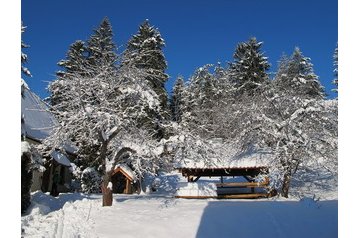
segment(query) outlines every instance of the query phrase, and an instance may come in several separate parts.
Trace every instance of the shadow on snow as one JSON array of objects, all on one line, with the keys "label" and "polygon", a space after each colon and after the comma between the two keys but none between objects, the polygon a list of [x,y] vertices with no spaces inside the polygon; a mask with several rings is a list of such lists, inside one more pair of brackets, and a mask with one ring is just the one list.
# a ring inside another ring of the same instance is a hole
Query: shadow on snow
[{"label": "shadow on snow", "polygon": [[203,213],[196,237],[198,238],[223,237],[227,238],[234,237],[249,237],[253,238],[257,237],[292,238],[300,237],[311,238],[323,238],[338,237],[338,200],[315,202],[309,199],[305,199],[300,201],[246,201],[215,201],[209,202]]}]

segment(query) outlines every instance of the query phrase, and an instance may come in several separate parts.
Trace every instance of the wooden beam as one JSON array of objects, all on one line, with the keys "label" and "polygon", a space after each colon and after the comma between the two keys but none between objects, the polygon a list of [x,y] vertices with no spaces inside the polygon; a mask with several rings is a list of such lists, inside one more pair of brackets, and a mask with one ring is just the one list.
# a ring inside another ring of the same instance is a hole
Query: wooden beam
[{"label": "wooden beam", "polygon": [[249,187],[266,187],[268,184],[268,182],[266,181],[262,182],[241,182],[223,183],[216,183],[216,186],[219,187],[240,187],[244,188]]},{"label": "wooden beam", "polygon": [[204,199],[213,198],[217,198],[217,196],[175,196],[175,198],[179,198],[190,199]]},{"label": "wooden beam", "polygon": [[241,199],[250,198],[265,198],[269,197],[269,194],[263,193],[258,193],[254,194],[248,193],[250,194],[240,194],[224,195],[218,195],[217,199],[239,199],[243,198]]},{"label": "wooden beam", "polygon": [[249,176],[254,177],[260,174],[267,174],[268,172],[268,168],[266,167],[253,167],[251,168],[200,168],[202,169],[194,168],[180,168],[179,170],[182,174],[184,177],[195,176],[204,176],[213,177],[217,176],[218,177],[223,176],[227,177],[228,176]]}]

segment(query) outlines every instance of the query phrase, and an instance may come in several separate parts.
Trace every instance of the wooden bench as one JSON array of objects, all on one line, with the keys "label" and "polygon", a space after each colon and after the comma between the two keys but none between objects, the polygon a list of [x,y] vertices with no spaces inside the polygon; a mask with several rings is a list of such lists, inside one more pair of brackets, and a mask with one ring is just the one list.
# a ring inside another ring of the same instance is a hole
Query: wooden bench
[{"label": "wooden bench", "polygon": [[[218,189],[218,198],[225,199],[246,198],[257,198],[268,197],[272,196],[270,195],[271,193],[267,191],[270,189],[269,184],[269,180],[267,177],[264,181],[260,182],[248,181],[250,182],[236,182],[216,183],[216,185]],[[250,192],[244,191],[242,191],[246,189],[250,189]],[[257,191],[258,189],[262,191]],[[235,191],[233,190],[238,189]]]},{"label": "wooden bench", "polygon": [[220,183],[216,183],[216,185],[218,188],[221,187],[232,187],[245,188],[260,187],[264,188],[268,187],[269,183],[268,181],[263,181],[265,182],[238,182]]}]

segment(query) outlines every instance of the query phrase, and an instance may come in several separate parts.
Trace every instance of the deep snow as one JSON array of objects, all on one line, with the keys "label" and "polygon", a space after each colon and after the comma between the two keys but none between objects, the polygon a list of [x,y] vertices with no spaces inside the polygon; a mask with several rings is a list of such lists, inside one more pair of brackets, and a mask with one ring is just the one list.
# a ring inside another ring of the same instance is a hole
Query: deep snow
[{"label": "deep snow", "polygon": [[21,217],[22,237],[118,237],[219,237],[294,237],[317,238],[322,237],[326,238],[338,236],[338,203],[337,196],[333,197],[331,193],[327,200],[321,192],[321,201],[310,198],[277,198],[250,200],[218,200],[214,199],[190,200],[172,198],[176,183],[181,180],[178,174],[170,174],[161,180],[161,185],[156,193],[141,195],[114,195],[114,202],[112,207],[101,207],[101,194],[88,195],[77,193],[62,194],[57,198],[41,192],[32,193],[33,202],[27,214]]}]

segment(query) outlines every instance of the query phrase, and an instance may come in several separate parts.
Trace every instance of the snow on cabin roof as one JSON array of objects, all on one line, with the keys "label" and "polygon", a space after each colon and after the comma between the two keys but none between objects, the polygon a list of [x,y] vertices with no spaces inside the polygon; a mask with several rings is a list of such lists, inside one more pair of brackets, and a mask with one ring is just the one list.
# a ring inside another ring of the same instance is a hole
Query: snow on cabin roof
[{"label": "snow on cabin roof", "polygon": [[[47,137],[51,134],[55,126],[59,123],[52,113],[48,110],[49,108],[36,94],[32,92],[26,83],[22,78],[21,80],[21,117],[22,121],[21,126],[21,134],[26,136],[28,138],[41,142]],[[54,151],[51,155],[57,162],[66,166],[70,166],[70,162],[65,155],[59,152]],[[65,143],[61,146],[65,151],[69,153],[74,154],[78,151],[77,147],[71,143]]]},{"label": "snow on cabin roof", "polygon": [[51,157],[60,164],[65,166],[70,167],[71,165],[71,163],[67,157],[62,153],[58,151],[54,151],[51,153]]},{"label": "snow on cabin roof", "polygon": [[268,150],[260,149],[249,148],[248,150],[244,152],[234,156],[230,158],[214,158],[210,160],[210,164],[203,161],[197,161],[189,160],[185,159],[179,162],[175,167],[179,169],[185,168],[192,169],[206,169],[229,168],[256,168],[269,167],[270,161],[272,157],[272,153]]},{"label": "snow on cabin roof", "polygon": [[117,165],[116,165],[115,169],[115,173],[119,171],[120,171],[129,179],[133,181],[137,181],[137,178],[134,171],[127,165],[125,164],[119,164]]},{"label": "snow on cabin roof", "polygon": [[34,93],[27,87],[23,87],[22,90],[21,105],[21,109],[22,117],[23,121],[21,130],[22,134],[24,133],[28,138],[36,140],[41,141],[50,135],[54,127],[57,123],[57,121],[53,115],[48,111],[48,106]]}]

